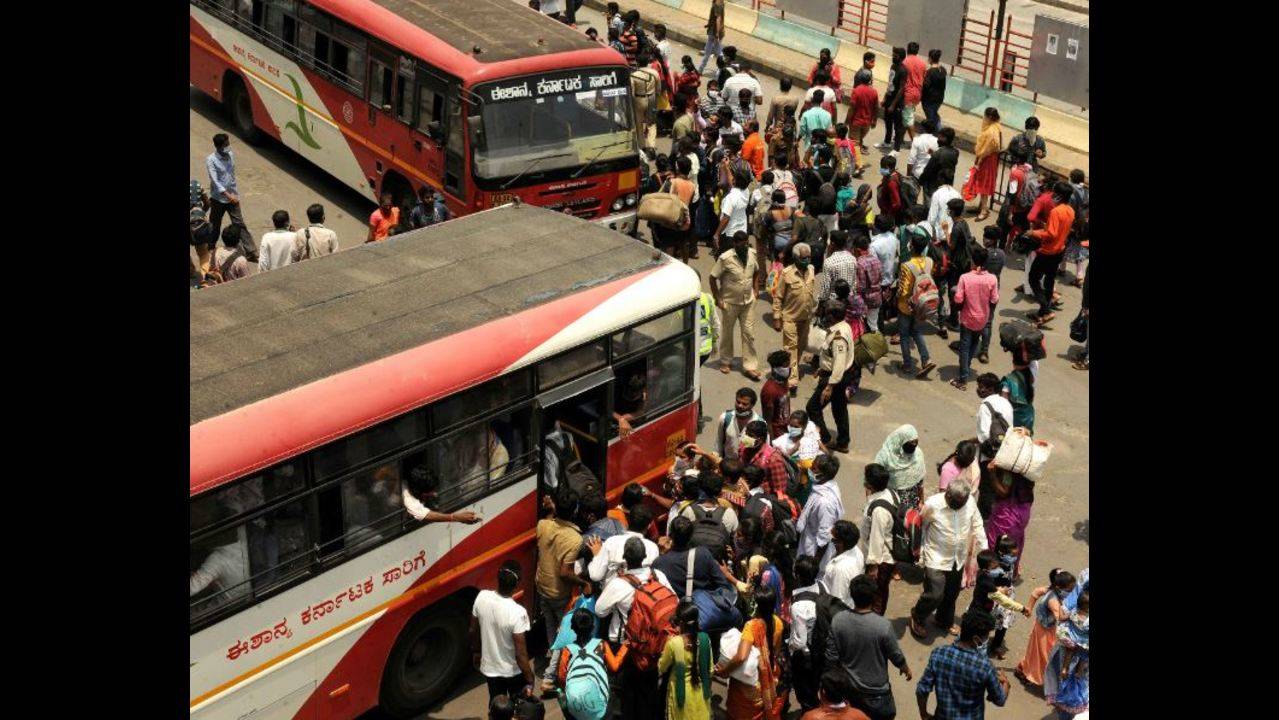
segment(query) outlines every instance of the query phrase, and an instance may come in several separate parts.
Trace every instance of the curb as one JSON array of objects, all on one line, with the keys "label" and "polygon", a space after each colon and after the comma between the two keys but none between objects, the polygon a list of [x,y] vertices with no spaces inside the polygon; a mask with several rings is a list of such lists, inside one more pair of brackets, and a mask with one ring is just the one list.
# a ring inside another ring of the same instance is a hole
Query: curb
[{"label": "curb", "polygon": [[[778,78],[785,76],[792,79],[796,87],[808,88],[806,73],[783,65],[780,61],[772,58],[755,56],[739,48],[738,57],[749,62],[755,70],[771,77]],[[677,27],[667,24],[667,37],[694,48],[701,48],[704,44],[706,38],[702,35],[695,36]],[[970,153],[975,149],[977,134],[956,128],[954,147]],[[1039,163],[1050,171],[1063,175],[1068,175],[1074,167],[1057,164],[1049,157]],[[600,12],[606,10],[606,2],[602,0],[584,0],[583,5]],[[654,22],[650,19],[641,17],[641,24],[647,32],[651,32]],[[962,109],[946,105],[954,112],[968,114]],[[1061,147],[1087,156],[1088,154],[1063,145]],[[655,1],[677,10],[674,6],[660,0]],[[840,39],[832,36],[832,43],[838,43]]]}]

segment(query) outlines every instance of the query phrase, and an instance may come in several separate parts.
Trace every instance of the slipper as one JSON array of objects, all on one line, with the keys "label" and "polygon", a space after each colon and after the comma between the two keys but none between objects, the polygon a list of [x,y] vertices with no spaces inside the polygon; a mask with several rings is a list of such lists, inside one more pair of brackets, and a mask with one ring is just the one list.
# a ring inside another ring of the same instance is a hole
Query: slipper
[{"label": "slipper", "polygon": [[978,361],[984,364],[989,364],[989,356],[987,352],[981,352],[978,357]]},{"label": "slipper", "polygon": [[989,217],[989,212],[984,213],[980,213],[975,217],[975,222],[982,222],[986,221]]},{"label": "slipper", "polygon": [[927,376],[936,366],[935,362],[930,361],[925,363],[916,374],[916,379],[925,379]]},{"label": "slipper", "polygon": [[729,364],[721,364],[720,368],[720,372],[724,374],[731,374],[731,368]]},{"label": "slipper", "polygon": [[914,618],[910,617],[908,621],[908,628],[913,637],[919,640],[926,640],[927,636],[926,630],[922,628]]},{"label": "slipper", "polygon": [[1050,311],[1048,314],[1040,317],[1036,319],[1037,326],[1042,327],[1046,326],[1048,323],[1056,317],[1056,313]]},{"label": "slipper", "polygon": [[743,374],[754,382],[758,382],[762,380],[762,376],[759,372],[755,371],[743,371]]},{"label": "slipper", "polygon": [[961,629],[959,625],[952,625],[948,632],[951,635],[955,636],[959,635]]},{"label": "slipper", "polygon": [[966,391],[967,389],[966,383],[962,382],[957,379],[953,379],[950,381],[950,385],[961,391]]},{"label": "slipper", "polygon": [[1077,370],[1085,371],[1089,370],[1089,364],[1087,360],[1077,360],[1072,363],[1072,367]]},{"label": "slipper", "polygon": [[892,345],[900,345],[900,341],[899,337],[895,336],[891,336],[888,342]]}]

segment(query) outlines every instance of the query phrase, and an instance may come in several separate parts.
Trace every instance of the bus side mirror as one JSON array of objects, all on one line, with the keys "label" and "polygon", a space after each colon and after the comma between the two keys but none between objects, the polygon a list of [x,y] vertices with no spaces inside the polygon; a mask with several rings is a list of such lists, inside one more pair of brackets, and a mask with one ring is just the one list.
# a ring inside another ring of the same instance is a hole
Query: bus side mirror
[{"label": "bus side mirror", "polygon": [[443,145],[445,140],[442,124],[438,121],[430,121],[427,126],[427,133],[429,138],[438,145]]}]

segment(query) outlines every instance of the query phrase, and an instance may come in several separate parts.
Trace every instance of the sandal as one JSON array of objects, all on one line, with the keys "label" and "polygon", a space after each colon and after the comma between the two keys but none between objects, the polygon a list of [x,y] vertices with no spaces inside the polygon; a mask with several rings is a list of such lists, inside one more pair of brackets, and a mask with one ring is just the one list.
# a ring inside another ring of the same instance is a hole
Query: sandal
[{"label": "sandal", "polygon": [[967,389],[966,383],[961,381],[956,378],[950,381],[950,385],[961,391],[966,391]]},{"label": "sandal", "polygon": [[1052,320],[1056,317],[1056,312],[1049,312],[1048,314],[1040,317],[1035,320],[1037,326],[1042,328],[1048,324]]},{"label": "sandal", "polygon": [[724,374],[731,374],[731,367],[729,363],[724,363],[720,365],[720,372]]},{"label": "sandal", "polygon": [[922,366],[916,374],[916,379],[925,379],[927,376],[936,366],[935,362],[929,361]]},{"label": "sandal", "polygon": [[1089,371],[1089,361],[1085,359],[1079,359],[1081,360],[1076,360],[1072,363],[1072,367],[1077,370],[1085,371]]},{"label": "sandal", "polygon": [[757,371],[743,371],[743,374],[748,378],[754,382],[760,382],[762,379],[762,375]]},{"label": "sandal", "polygon": [[983,351],[978,356],[978,360],[983,364],[989,364],[989,357],[988,353]]}]

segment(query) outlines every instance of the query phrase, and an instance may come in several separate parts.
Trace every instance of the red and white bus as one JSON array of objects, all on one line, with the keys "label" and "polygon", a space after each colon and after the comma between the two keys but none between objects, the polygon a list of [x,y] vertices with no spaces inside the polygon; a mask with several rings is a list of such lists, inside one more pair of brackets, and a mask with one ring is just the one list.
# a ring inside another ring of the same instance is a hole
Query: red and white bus
[{"label": "red and white bus", "polygon": [[511,0],[190,0],[190,83],[226,105],[237,130],[250,141],[264,134],[278,140],[375,202],[388,191],[404,206],[425,183],[441,191],[454,216],[499,206],[519,197],[524,203],[564,210],[628,234],[633,234],[640,172],[627,65],[621,55],[564,25]]},{"label": "red and white bus", "polygon": [[[509,557],[522,563],[525,581],[516,598],[533,609],[536,528],[547,434],[569,433],[584,464],[600,478],[612,505],[625,483],[636,481],[658,490],[678,444],[697,437],[695,307],[701,284],[692,269],[625,235],[546,209],[517,203],[191,293],[190,388],[190,711],[197,718],[353,718],[375,706],[404,718],[443,698],[470,663],[467,632],[470,603],[478,589],[495,586],[497,568]],[[422,468],[440,484],[433,511],[473,511],[484,518],[480,524],[420,523],[403,509],[400,484]],[[632,432],[621,438],[613,411],[631,413]]]}]

